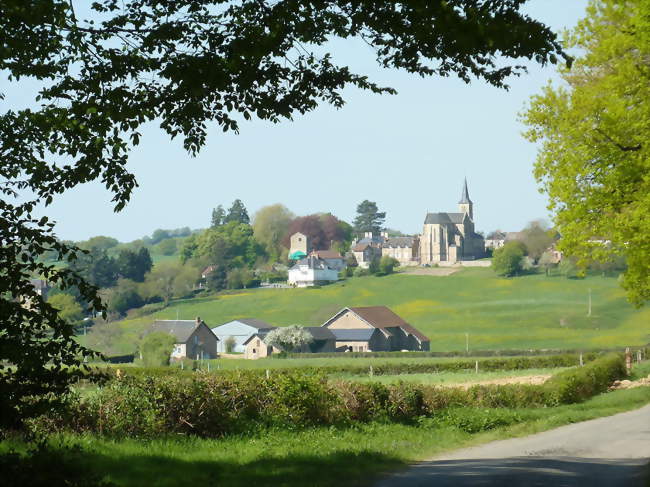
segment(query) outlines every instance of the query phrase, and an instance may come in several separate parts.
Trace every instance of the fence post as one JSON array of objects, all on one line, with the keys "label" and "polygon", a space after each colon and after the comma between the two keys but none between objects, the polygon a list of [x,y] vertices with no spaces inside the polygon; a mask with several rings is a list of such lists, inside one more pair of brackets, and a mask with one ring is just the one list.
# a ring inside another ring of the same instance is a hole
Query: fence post
[{"label": "fence post", "polygon": [[632,366],[632,355],[629,347],[627,347],[625,351],[625,362],[628,375],[630,374]]},{"label": "fence post", "polygon": [[475,362],[475,373],[478,374],[479,372],[479,362],[477,359]]},{"label": "fence post", "polygon": [[639,362],[639,364],[642,360],[642,353],[640,348],[638,351],[637,349],[637,362]]},{"label": "fence post", "polygon": [[270,370],[268,369],[266,369],[266,379],[269,379],[270,377]]},{"label": "fence post", "polygon": [[582,351],[579,356],[579,364],[581,367],[584,366],[583,355]]},{"label": "fence post", "polygon": [[371,364],[369,367],[369,377],[373,377],[374,373],[373,372],[373,367]]}]

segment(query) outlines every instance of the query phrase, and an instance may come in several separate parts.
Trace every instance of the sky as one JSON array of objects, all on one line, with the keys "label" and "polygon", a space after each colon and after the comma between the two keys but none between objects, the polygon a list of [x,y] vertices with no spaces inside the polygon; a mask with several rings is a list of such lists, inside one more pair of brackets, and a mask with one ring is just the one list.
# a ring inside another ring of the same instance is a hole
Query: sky
[{"label": "sky", "polygon": [[[126,208],[114,214],[110,193],[99,183],[89,183],[61,195],[44,213],[57,221],[57,234],[61,239],[83,240],[95,235],[108,235],[127,242],[152,233],[156,228],[207,228],[212,209],[221,203],[227,209],[235,198],[241,199],[252,216],[262,206],[281,202],[297,215],[329,211],[345,221],[353,221],[358,203],[365,199],[374,200],[386,215],[386,226],[409,234],[420,233],[426,212],[456,211],[465,176],[473,202],[476,230],[487,232],[497,229],[516,232],[533,219],[551,219],[546,209],[547,199],[539,190],[532,173],[537,147],[522,138],[523,125],[517,119],[531,95],[538,93],[549,79],[557,79],[554,68],[529,64],[529,74],[509,79],[510,91],[500,90],[477,80],[468,85],[456,78],[422,78],[377,66],[370,48],[364,44],[345,41],[330,46],[335,60],[383,85],[398,89],[398,95],[376,95],[365,91],[345,89],[346,106],[339,110],[324,105],[306,115],[278,124],[256,121],[241,124],[239,134],[224,134],[216,124],[198,158],[185,153],[180,140],[170,140],[154,123],[147,126],[140,144],[132,153],[128,166],[140,184]],[[584,14],[587,0],[531,0],[525,10],[557,31],[574,25]]]}]

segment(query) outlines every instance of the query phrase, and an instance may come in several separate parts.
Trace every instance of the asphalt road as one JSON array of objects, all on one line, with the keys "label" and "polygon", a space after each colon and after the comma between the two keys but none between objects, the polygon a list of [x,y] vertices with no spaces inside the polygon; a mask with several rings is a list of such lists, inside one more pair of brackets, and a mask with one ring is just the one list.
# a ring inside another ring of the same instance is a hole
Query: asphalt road
[{"label": "asphalt road", "polygon": [[416,487],[421,486],[450,487],[504,486],[511,487],[555,486],[568,487],[621,487],[650,486],[648,482],[650,455],[650,405],[637,410],[566,426],[527,437],[498,441],[475,447],[455,451],[415,465],[403,472],[384,478],[375,487]]}]

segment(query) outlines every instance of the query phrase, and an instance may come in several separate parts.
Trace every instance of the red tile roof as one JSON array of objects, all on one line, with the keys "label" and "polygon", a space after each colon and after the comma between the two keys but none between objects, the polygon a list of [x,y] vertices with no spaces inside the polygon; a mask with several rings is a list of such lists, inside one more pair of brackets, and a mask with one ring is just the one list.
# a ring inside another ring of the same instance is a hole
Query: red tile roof
[{"label": "red tile roof", "polygon": [[413,335],[422,341],[429,341],[429,338],[404,320],[387,307],[383,306],[373,306],[371,307],[352,307],[347,309],[352,311],[374,327],[382,329],[394,327],[401,327],[405,332]]}]

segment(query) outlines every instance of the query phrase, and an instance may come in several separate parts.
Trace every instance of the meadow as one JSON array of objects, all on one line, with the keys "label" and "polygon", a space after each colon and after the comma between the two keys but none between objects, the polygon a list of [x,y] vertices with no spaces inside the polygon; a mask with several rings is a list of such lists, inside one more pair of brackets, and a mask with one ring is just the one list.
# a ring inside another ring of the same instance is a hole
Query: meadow
[{"label": "meadow", "polygon": [[[320,288],[294,289],[253,289],[174,301],[166,308],[152,314],[95,327],[87,344],[105,351],[110,341],[111,354],[133,353],[142,333],[156,319],[192,319],[199,315],[209,326],[215,326],[236,318],[254,317],[278,326],[294,324],[317,327],[345,306],[386,305],[431,338],[431,351],[464,351],[468,333],[470,351],[520,349],[598,349],[642,345],[650,341],[650,308],[636,309],[628,303],[617,279],[612,277],[594,276],[576,279],[539,274],[500,279],[490,268],[467,268],[448,276],[428,276],[399,273],[387,276],[353,278]],[[591,315],[587,310],[591,294]]]}]

